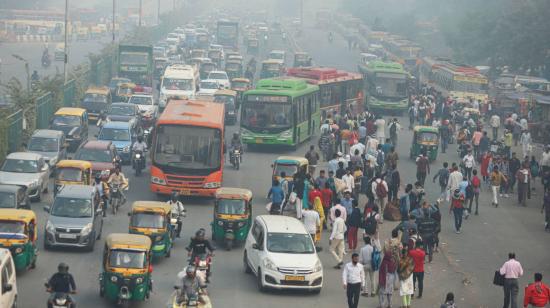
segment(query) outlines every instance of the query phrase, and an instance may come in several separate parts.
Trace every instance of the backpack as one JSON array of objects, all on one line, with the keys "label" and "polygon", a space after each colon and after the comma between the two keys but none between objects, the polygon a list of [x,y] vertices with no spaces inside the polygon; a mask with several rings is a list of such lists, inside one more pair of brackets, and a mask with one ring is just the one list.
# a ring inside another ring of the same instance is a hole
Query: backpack
[{"label": "backpack", "polygon": [[473,188],[479,188],[481,183],[480,184],[480,180],[479,177],[475,176],[473,177],[472,178],[471,183],[473,186]]},{"label": "backpack", "polygon": [[474,191],[473,186],[471,182],[469,182],[465,190],[465,195],[466,199],[470,199],[473,198],[474,194]]},{"label": "backpack", "polygon": [[364,229],[366,234],[372,235],[376,233],[377,225],[376,217],[376,213],[375,212],[371,212],[370,216],[367,217],[364,222]]},{"label": "backpack", "polygon": [[371,257],[371,269],[374,271],[378,271],[381,263],[381,251],[374,247]]},{"label": "backpack", "polygon": [[437,229],[437,223],[434,218],[428,217],[422,217],[417,220],[418,231],[421,237],[424,238],[429,239],[433,237]]},{"label": "backpack", "polygon": [[381,179],[380,182],[377,182],[376,191],[376,196],[379,198],[383,198],[387,197],[387,193],[388,193],[386,188],[383,184],[383,182]]}]

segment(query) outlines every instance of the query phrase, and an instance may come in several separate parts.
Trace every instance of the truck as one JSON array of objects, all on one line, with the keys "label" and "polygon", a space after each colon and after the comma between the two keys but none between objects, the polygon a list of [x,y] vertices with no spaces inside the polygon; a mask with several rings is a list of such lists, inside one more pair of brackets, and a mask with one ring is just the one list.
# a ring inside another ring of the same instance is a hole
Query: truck
[{"label": "truck", "polygon": [[123,45],[119,45],[118,60],[118,77],[128,78],[137,85],[153,88],[153,50],[152,46],[138,45]]},{"label": "truck", "polygon": [[238,22],[234,21],[224,20],[219,20],[217,23],[217,30],[216,35],[218,44],[223,46],[228,49],[237,49],[239,40],[239,26]]}]

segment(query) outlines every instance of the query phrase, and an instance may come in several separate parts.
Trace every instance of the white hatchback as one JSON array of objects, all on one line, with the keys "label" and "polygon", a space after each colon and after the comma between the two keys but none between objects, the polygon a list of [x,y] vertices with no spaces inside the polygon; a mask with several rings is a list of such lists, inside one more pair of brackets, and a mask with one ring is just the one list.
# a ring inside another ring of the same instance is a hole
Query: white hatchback
[{"label": "white hatchback", "polygon": [[228,89],[230,88],[230,81],[228,76],[226,72],[224,71],[211,71],[209,74],[207,79],[217,81],[218,83],[219,84],[225,88]]},{"label": "white hatchback", "polygon": [[253,272],[256,276],[258,289],[263,292],[266,288],[285,289],[304,289],[316,293],[320,293],[323,283],[323,266],[316,252],[313,241],[301,221],[291,217],[275,215],[261,215],[256,217],[246,240],[243,260],[245,272],[249,273]]}]

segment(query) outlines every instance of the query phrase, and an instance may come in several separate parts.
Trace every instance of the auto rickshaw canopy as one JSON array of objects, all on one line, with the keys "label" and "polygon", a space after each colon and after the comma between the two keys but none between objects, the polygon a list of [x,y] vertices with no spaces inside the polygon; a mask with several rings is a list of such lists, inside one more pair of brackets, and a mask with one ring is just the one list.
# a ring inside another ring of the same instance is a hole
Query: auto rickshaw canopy
[{"label": "auto rickshaw canopy", "polygon": [[248,201],[252,199],[253,195],[252,191],[243,188],[223,187],[216,190],[215,197],[217,199],[242,199]]},{"label": "auto rickshaw canopy", "polygon": [[105,241],[105,245],[110,249],[139,249],[150,250],[151,246],[151,240],[148,236],[137,234],[113,233],[108,235]]}]

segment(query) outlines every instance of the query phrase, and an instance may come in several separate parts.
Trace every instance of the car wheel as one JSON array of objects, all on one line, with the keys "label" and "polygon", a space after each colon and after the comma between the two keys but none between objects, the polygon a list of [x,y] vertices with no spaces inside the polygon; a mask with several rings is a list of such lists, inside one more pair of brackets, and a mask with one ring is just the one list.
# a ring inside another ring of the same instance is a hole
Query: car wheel
[{"label": "car wheel", "polygon": [[94,234],[90,237],[91,239],[90,243],[88,247],[86,247],[86,249],[88,252],[92,252],[94,249],[95,244],[96,240],[96,235]]},{"label": "car wheel", "polygon": [[45,234],[44,237],[44,243],[43,241],[44,248],[45,250],[49,250],[51,249],[51,245],[48,244],[47,236]]},{"label": "car wheel", "polygon": [[102,235],[103,222],[102,220],[100,230],[98,235],[96,239],[99,240],[100,240]]},{"label": "car wheel", "polygon": [[248,274],[252,273],[252,271],[248,263],[247,256],[247,254],[245,250],[243,257],[243,263],[244,271],[247,275]]},{"label": "car wheel", "polygon": [[257,284],[258,290],[261,292],[265,292],[266,290],[265,286],[263,285],[263,281],[261,269],[259,268],[258,267]]}]

